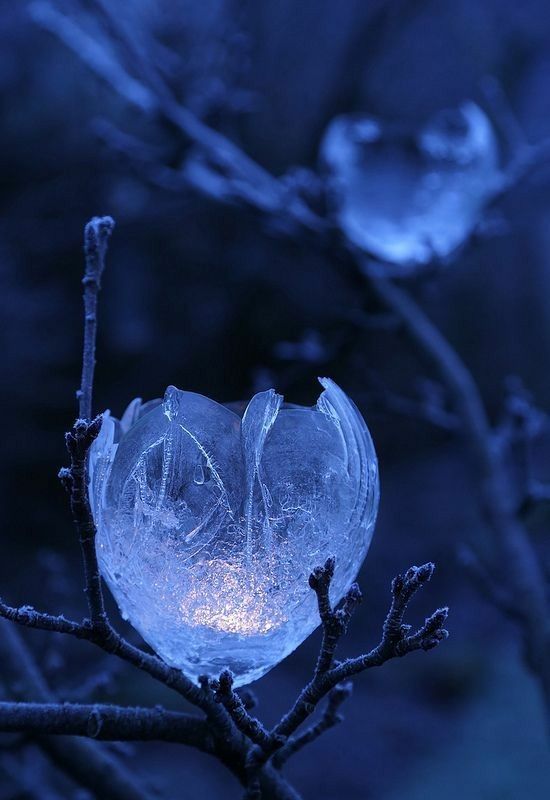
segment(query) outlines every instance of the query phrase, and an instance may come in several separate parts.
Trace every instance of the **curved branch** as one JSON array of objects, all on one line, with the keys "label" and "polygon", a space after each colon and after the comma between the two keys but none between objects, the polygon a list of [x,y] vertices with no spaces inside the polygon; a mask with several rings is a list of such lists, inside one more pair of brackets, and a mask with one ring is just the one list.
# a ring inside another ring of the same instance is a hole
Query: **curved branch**
[{"label": "curved branch", "polygon": [[[386,308],[398,316],[405,330],[424,356],[431,361],[451,395],[464,432],[469,443],[477,473],[476,485],[488,536],[487,550],[496,556],[497,562],[489,566],[494,580],[510,599],[506,603],[515,607],[525,634],[525,640],[530,666],[539,677],[548,710],[550,716],[550,628],[546,580],[539,560],[525,528],[518,519],[513,503],[514,493],[509,484],[503,460],[488,420],[478,388],[471,374],[457,353],[410,295],[389,280],[370,272],[367,264],[363,263],[363,274],[377,297]],[[477,542],[476,550],[481,563],[486,562],[487,556]]]}]

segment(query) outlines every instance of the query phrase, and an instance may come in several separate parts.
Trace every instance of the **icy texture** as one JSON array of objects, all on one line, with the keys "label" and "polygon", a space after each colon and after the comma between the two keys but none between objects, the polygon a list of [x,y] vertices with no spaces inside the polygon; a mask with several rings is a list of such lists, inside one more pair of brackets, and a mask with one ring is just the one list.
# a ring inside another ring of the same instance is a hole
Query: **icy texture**
[{"label": "icy texture", "polygon": [[282,405],[282,397],[271,390],[254,395],[241,419],[235,412],[205,397],[169,387],[163,400],[142,406],[134,400],[119,423],[106,413],[101,432],[90,453],[90,498],[97,529],[97,546],[100,568],[123,614],[163,659],[195,678],[202,674],[216,675],[226,666],[234,670],[237,686],[257,679],[297,647],[319,624],[314,595],[308,587],[308,573],[332,554],[338,557],[332,599],[338,600],[353,581],[370,545],[377,511],[379,489],[376,457],[368,430],[356,407],[331,380],[321,379],[324,389],[314,409]]},{"label": "icy texture", "polygon": [[497,140],[489,119],[477,105],[468,101],[459,108],[440,112],[414,137],[388,129],[369,117],[354,115],[338,116],[329,126],[321,145],[321,157],[330,174],[340,224],[352,241],[361,248],[383,260],[405,267],[447,256],[460,245],[476,226],[484,207],[501,184],[502,176],[499,169]]}]

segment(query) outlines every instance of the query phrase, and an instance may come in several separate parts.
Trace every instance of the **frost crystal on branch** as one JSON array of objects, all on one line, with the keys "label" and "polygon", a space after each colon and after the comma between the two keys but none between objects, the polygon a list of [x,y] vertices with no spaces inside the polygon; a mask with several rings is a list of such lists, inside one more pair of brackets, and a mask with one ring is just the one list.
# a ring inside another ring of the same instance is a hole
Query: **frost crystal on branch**
[{"label": "frost crystal on branch", "polygon": [[315,601],[308,589],[308,573],[331,554],[338,556],[331,590],[336,601],[349,589],[370,545],[378,504],[378,470],[373,444],[363,419],[348,397],[329,379],[321,379],[324,390],[314,408],[287,406],[273,390],[254,395],[241,419],[234,411],[202,396],[169,387],[163,400],[144,405],[135,400],[119,423],[106,414],[100,436],[91,448],[89,466],[91,504],[98,530],[97,549],[101,569],[123,613],[156,651],[168,662],[195,678],[230,667],[237,686],[258,678],[296,648],[319,624]]}]

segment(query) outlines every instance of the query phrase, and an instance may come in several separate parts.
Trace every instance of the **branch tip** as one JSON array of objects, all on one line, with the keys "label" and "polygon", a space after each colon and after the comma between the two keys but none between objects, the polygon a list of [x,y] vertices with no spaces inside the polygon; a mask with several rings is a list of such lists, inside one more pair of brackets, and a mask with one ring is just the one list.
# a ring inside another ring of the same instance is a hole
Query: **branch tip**
[{"label": "branch tip", "polygon": [[84,285],[91,283],[95,283],[99,289],[101,276],[105,266],[104,258],[106,253],[108,242],[115,225],[113,218],[109,216],[102,217],[94,217],[85,225],[84,234],[85,272],[83,280]]},{"label": "branch tip", "polygon": [[334,574],[336,560],[334,556],[328,558],[323,566],[319,566],[314,568],[309,577],[309,584],[310,588],[317,592],[329,586]]}]

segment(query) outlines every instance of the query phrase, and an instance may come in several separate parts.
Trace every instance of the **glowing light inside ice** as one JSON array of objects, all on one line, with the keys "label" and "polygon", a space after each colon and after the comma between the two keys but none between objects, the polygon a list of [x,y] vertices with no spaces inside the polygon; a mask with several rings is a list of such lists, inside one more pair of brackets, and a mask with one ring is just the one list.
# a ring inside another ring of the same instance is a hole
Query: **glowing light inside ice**
[{"label": "glowing light inside ice", "polygon": [[169,387],[163,401],[133,402],[119,423],[106,413],[101,433],[89,454],[90,500],[97,527],[97,551],[101,570],[123,614],[163,659],[195,678],[202,674],[216,674],[226,666],[234,670],[237,686],[256,679],[296,648],[318,624],[316,603],[307,581],[310,571],[330,555],[337,555],[337,567],[333,587],[335,601],[349,588],[366,554],[373,533],[378,501],[378,470],[373,445],[364,421],[352,402],[332,381],[323,378],[324,391],[313,409],[286,405],[273,390],[254,395],[242,416],[200,395]]},{"label": "glowing light inside ice", "polygon": [[[248,566],[211,560],[201,564],[200,572],[190,575],[189,583],[180,605],[182,619],[193,625],[207,626],[222,633],[247,635],[264,634],[288,621],[284,608],[279,602],[272,603],[269,590],[273,590],[273,581],[259,579],[255,573],[249,571]],[[209,590],[205,592],[205,582]]]}]

